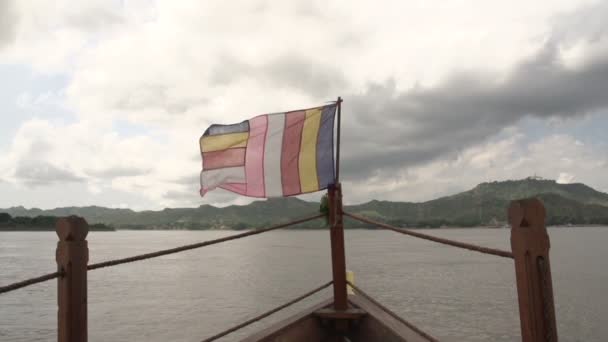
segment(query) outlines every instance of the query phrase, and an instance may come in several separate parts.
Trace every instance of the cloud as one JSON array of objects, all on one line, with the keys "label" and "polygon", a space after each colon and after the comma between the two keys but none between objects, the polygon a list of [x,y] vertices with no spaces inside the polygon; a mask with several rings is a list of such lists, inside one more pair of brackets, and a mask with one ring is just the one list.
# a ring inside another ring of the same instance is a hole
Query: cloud
[{"label": "cloud", "polygon": [[125,24],[125,18],[121,11],[117,10],[115,6],[111,4],[108,4],[108,1],[87,1],[87,3],[78,4],[75,6],[71,2],[67,8],[63,17],[63,22],[66,26],[76,28],[88,32],[95,32],[118,26]]},{"label": "cloud", "polygon": [[586,4],[574,10],[558,14],[553,18],[552,23],[554,28],[552,34],[554,38],[567,44],[574,44],[582,40],[586,42],[597,43],[608,38],[608,28],[605,23],[608,17],[608,3],[604,1],[599,1]]},{"label": "cloud", "polygon": [[3,0],[0,4],[0,49],[4,48],[0,57],[0,62],[10,64],[25,64],[39,71],[47,73],[59,73],[72,67],[76,56],[97,40],[121,29],[126,22],[126,12],[123,6],[114,1],[96,0],[74,2],[67,0],[46,1],[42,0],[21,1]]},{"label": "cloud", "polygon": [[173,183],[182,185],[193,186],[195,187],[200,185],[200,176],[199,172],[191,172],[193,173],[183,176],[177,178],[172,181]]},{"label": "cloud", "polygon": [[195,203],[198,200],[200,196],[198,192],[196,191],[186,191],[174,190],[170,190],[163,194],[163,197],[168,200],[172,201],[185,202],[183,201]]},{"label": "cloud", "polygon": [[199,105],[204,104],[208,101],[205,97],[191,98],[185,98],[175,99],[170,96],[171,91],[170,87],[163,85],[150,83],[148,84],[142,84],[139,88],[131,89],[115,99],[115,103],[111,104],[115,110],[128,112],[129,111],[148,110],[152,109],[154,110],[161,109],[164,113],[171,114],[181,114],[185,112],[190,108]]},{"label": "cloud", "polygon": [[481,182],[520,179],[535,175],[548,179],[554,179],[560,182],[572,182],[576,180],[592,186],[601,191],[608,191],[608,181],[604,175],[608,172],[608,151],[601,145],[592,145],[580,144],[572,135],[552,134],[530,140],[519,130],[500,133],[489,141],[465,149],[449,159],[440,159],[397,171],[395,176],[389,178],[379,177],[371,177],[363,182],[345,181],[345,197],[349,203],[356,203],[372,198],[396,201],[402,201],[406,198],[411,201],[425,201],[471,189]]},{"label": "cloud", "polygon": [[365,92],[345,98],[343,125],[343,168],[345,176],[359,179],[381,173],[388,176],[403,168],[412,167],[443,157],[448,157],[468,147],[481,142],[526,117],[573,117],[588,114],[608,107],[608,55],[574,69],[566,67],[560,60],[560,55],[554,43],[548,43],[536,55],[513,68],[506,76],[470,73],[454,74],[444,82],[433,87],[416,87],[399,93],[394,82],[372,85]]},{"label": "cloud", "polygon": [[15,38],[18,21],[18,16],[15,10],[13,0],[5,0],[0,2],[0,50],[6,45],[12,43]]},{"label": "cloud", "polygon": [[296,55],[283,55],[261,65],[253,65],[238,61],[232,57],[228,57],[219,62],[210,77],[210,83],[221,85],[227,85],[243,78],[255,79],[269,87],[280,88],[290,88],[315,97],[321,97],[327,94],[335,93],[346,86],[345,76],[337,69],[319,62]]},{"label": "cloud", "polygon": [[87,183],[89,191],[95,193],[109,189],[160,199],[162,194],[167,191],[168,184],[163,178],[177,178],[182,170],[195,170],[200,163],[185,161],[183,155],[189,155],[188,151],[172,145],[166,146],[150,137],[142,135],[122,137],[113,132],[111,123],[94,121],[63,124],[40,119],[32,119],[24,123],[16,133],[12,143],[5,153],[0,154],[0,176],[12,183],[24,183],[37,186],[71,183],[78,181]]},{"label": "cloud", "polygon": [[562,184],[569,184],[574,182],[575,176],[571,174],[565,172],[561,172],[557,178],[557,183]]},{"label": "cloud", "polygon": [[197,187],[186,188],[181,190],[170,190],[161,195],[166,206],[173,207],[194,207],[199,206],[203,203],[208,204],[210,203],[218,207],[223,207],[233,205],[245,205],[259,199],[250,198],[241,196],[236,196],[233,194],[224,190],[219,189],[205,195],[205,200],[202,201]]},{"label": "cloud", "polygon": [[41,162],[28,161],[30,162],[22,162],[17,165],[14,176],[17,180],[22,182],[27,185],[32,187],[49,185],[59,183],[82,182],[84,179],[76,175],[72,172],[66,169],[62,169],[53,165],[52,164],[40,161]]},{"label": "cloud", "polygon": [[112,167],[108,167],[100,169],[85,169],[84,172],[91,176],[100,178],[109,179],[120,177],[128,177],[139,176],[148,174],[153,170],[150,168],[141,168],[130,166],[116,166]]},{"label": "cloud", "polygon": [[[421,6],[407,2],[392,2],[380,6],[370,1],[349,2],[349,12],[334,4],[316,6],[310,2],[246,2],[198,1],[114,2],[102,0],[74,3],[61,1],[14,2],[18,20],[11,36],[17,38],[0,54],[0,63],[21,63],[40,71],[64,73],[67,89],[53,89],[40,98],[28,94],[47,93],[24,90],[19,108],[37,113],[70,112],[69,124],[52,118],[24,121],[13,142],[0,157],[0,176],[11,183],[28,179],[30,184],[45,184],[56,174],[55,186],[76,184],[102,197],[107,193],[135,195],[159,206],[240,203],[249,200],[220,191],[198,199],[200,159],[196,140],[209,124],[238,122],[258,114],[308,107],[343,96],[342,179],[355,187],[352,200],[360,201],[374,197],[425,199],[455,191],[487,177],[508,175],[495,170],[500,167],[520,175],[511,165],[521,165],[526,177],[537,165],[516,155],[540,158],[521,129],[527,118],[576,118],[607,108],[608,50],[604,51],[606,7],[605,3],[572,10],[573,3],[544,1],[482,2],[475,9],[444,2]],[[567,167],[567,160],[581,160],[572,152],[555,160],[545,160],[548,168],[575,176],[577,180],[596,179],[591,169],[588,173]],[[117,121],[139,128],[117,130]],[[552,139],[553,143],[566,143],[568,138]],[[119,197],[111,203],[123,203]]]}]

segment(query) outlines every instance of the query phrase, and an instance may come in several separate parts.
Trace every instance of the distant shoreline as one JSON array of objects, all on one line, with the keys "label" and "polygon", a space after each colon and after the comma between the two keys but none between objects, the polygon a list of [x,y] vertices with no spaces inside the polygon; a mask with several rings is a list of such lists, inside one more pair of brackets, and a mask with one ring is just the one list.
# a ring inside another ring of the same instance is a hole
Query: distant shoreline
[{"label": "distant shoreline", "polygon": [[[603,193],[581,183],[560,184],[553,180],[543,180],[536,177],[529,177],[524,179],[486,182],[480,184],[469,190],[423,202],[409,202],[378,200],[344,206],[344,211],[365,217],[394,226],[415,229],[434,229],[481,228],[504,229],[508,224],[507,209],[515,199],[536,198],[544,204],[546,215],[545,224],[558,227],[608,226],[608,193]],[[82,206],[60,207],[52,209],[26,208],[22,206],[0,209],[0,227],[53,227],[57,218],[72,215],[83,217],[89,222],[103,222],[119,230],[170,230],[174,229],[187,230],[240,230],[271,226],[321,212],[321,203],[307,201],[294,197],[286,197],[255,201],[245,205],[232,205],[221,207],[205,204],[196,207],[170,208],[136,211],[129,209],[110,208],[98,206]],[[320,220],[301,224],[297,228],[322,229],[326,223]],[[370,224],[363,224],[347,216],[343,223],[348,227],[362,226],[369,229]]]},{"label": "distant shoreline", "polygon": [[[26,227],[28,228],[22,227],[0,227],[0,233],[5,232],[42,232],[44,231],[55,232],[55,227]],[[89,226],[89,232],[95,231],[96,232],[102,231],[107,232],[114,232],[118,230],[112,227],[93,227]]]},{"label": "distant shoreline", "polygon": [[[137,229],[127,228],[123,229],[119,228],[91,228],[89,232],[106,232],[129,231],[201,231],[212,231],[216,232],[221,231],[227,231],[234,232],[255,230],[257,228],[245,229],[217,229],[213,228],[205,229],[164,229],[160,228],[148,229]],[[405,227],[401,227],[402,229],[415,230],[444,230],[467,229],[507,230],[511,228],[509,227],[475,226],[477,227],[440,227],[436,228],[424,227],[415,227],[409,228]],[[5,232],[54,232],[56,228],[37,228],[39,227],[25,229],[17,227],[2,227],[0,229],[0,233]],[[555,229],[572,228],[608,228],[607,225],[590,224],[586,225],[562,225],[548,226],[547,228]],[[328,228],[290,228],[285,230],[310,231],[321,230],[325,230]],[[360,227],[355,228],[347,228],[344,230],[383,230],[383,229]]]}]

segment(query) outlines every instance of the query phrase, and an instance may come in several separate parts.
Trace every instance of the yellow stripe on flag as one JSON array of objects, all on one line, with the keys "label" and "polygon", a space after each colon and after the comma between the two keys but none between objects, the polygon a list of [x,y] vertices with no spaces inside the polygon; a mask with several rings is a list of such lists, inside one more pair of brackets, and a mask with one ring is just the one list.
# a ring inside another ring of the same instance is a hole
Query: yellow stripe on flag
[{"label": "yellow stripe on flag", "polygon": [[210,152],[232,148],[241,147],[246,147],[249,136],[249,132],[242,132],[240,133],[234,133],[211,136],[203,136],[200,140],[200,147],[202,152]]},{"label": "yellow stripe on flag", "polygon": [[299,159],[299,170],[301,189],[302,193],[317,191],[318,187],[317,165],[316,161],[317,139],[321,118],[322,109],[312,109],[307,111],[306,112],[306,118],[303,125]]}]

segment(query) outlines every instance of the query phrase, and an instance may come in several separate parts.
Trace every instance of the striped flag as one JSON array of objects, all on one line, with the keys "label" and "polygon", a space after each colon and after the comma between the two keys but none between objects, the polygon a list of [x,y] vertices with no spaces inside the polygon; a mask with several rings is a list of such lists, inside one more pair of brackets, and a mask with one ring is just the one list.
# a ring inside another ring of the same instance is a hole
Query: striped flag
[{"label": "striped flag", "polygon": [[336,104],[290,112],[261,115],[237,124],[227,125],[212,125],[204,133],[200,139],[203,167],[201,174],[201,196],[217,187],[250,197],[282,197],[314,192],[324,189],[334,182],[334,121]]}]

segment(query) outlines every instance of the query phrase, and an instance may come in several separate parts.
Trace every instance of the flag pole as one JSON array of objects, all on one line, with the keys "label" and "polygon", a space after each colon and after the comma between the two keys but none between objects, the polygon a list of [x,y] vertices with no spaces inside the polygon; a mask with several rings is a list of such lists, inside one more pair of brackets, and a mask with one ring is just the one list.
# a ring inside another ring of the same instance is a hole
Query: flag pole
[{"label": "flag pole", "polygon": [[343,101],[341,97],[338,97],[337,102],[337,137],[336,144],[337,148],[336,155],[336,164],[335,185],[339,184],[340,166],[340,151],[341,147],[340,143],[341,137],[341,107],[342,101]]},{"label": "flag pole", "polygon": [[[336,155],[336,170],[334,183],[328,187],[328,193],[330,232],[332,267],[334,298],[333,309],[336,311],[344,311],[348,309],[348,298],[346,286],[346,271],[345,252],[343,226],[342,194],[341,187],[339,180],[340,160],[341,116],[341,108],[342,98],[338,97],[337,102],[337,133],[336,144],[337,148]],[[347,327],[345,321],[338,321],[334,328],[338,331],[344,331]]]}]

